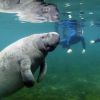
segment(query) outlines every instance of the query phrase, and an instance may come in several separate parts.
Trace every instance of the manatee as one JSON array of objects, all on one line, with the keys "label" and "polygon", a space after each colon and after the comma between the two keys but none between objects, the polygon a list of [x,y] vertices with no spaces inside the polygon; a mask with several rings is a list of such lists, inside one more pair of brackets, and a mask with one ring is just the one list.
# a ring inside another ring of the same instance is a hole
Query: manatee
[{"label": "manatee", "polygon": [[49,3],[47,3],[43,0],[0,0],[0,12],[11,13],[15,13],[19,20],[23,22],[25,21],[26,22],[36,23],[45,22],[57,22],[59,19],[59,11],[57,7],[57,5]]},{"label": "manatee", "polygon": [[[46,73],[47,67],[45,62],[45,58],[49,52],[52,52],[57,46],[59,42],[59,34],[55,32],[48,32],[50,33],[33,34],[29,36],[27,36],[11,44],[2,50],[1,49],[0,56],[0,98],[10,95],[14,93],[19,90],[25,86],[30,88],[43,79]],[[39,68],[39,72],[37,76],[38,77],[34,76],[36,71],[38,71]]]}]

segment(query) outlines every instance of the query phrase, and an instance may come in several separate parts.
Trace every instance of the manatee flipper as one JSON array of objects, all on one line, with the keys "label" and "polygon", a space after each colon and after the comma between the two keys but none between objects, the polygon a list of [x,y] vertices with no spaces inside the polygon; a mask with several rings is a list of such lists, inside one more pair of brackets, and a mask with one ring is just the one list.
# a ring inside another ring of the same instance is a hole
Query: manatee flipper
[{"label": "manatee flipper", "polygon": [[25,56],[25,58],[24,56],[20,63],[21,65],[21,73],[23,81],[25,86],[30,87],[32,87],[34,85],[35,81],[35,79],[32,73],[31,68],[31,61],[29,57]]},{"label": "manatee flipper", "polygon": [[39,75],[37,81],[38,82],[39,82],[43,79],[46,74],[47,70],[47,63],[46,65],[45,61],[43,61],[40,66],[40,70]]}]

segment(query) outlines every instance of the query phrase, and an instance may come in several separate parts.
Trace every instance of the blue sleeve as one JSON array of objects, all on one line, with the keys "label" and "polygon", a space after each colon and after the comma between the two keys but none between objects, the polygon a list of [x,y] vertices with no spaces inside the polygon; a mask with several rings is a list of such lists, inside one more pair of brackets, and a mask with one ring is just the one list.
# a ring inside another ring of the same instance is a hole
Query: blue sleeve
[{"label": "blue sleeve", "polygon": [[100,42],[100,38],[99,38],[95,40],[95,43]]},{"label": "blue sleeve", "polygon": [[86,45],[85,40],[83,36],[81,36],[81,41],[83,49],[86,49]]},{"label": "blue sleeve", "polygon": [[65,39],[61,39],[60,41],[60,45],[65,48],[70,49],[70,44],[68,40],[67,39],[66,37]]},{"label": "blue sleeve", "polygon": [[63,20],[59,22],[59,25],[66,26],[68,25],[68,20]]}]

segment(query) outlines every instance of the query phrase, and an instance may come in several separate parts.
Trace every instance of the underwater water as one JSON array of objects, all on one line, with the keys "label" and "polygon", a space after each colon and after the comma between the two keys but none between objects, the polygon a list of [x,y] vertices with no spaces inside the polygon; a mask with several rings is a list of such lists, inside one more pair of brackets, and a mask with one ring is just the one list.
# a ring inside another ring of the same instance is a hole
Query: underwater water
[{"label": "underwater water", "polygon": [[[53,3],[57,5],[60,11],[60,15],[61,19],[63,19],[67,18],[66,14],[62,14],[66,12],[71,12],[73,18],[77,19],[82,18],[85,20],[84,35],[86,42],[86,52],[83,56],[81,53],[82,48],[80,43],[76,44],[72,47],[73,51],[72,54],[67,54],[65,49],[60,46],[57,47],[56,50],[51,53],[47,56],[46,61],[48,66],[48,70],[45,79],[38,84],[32,88],[28,89],[29,88],[24,88],[20,90],[12,95],[3,99],[4,100],[19,100],[17,99],[24,100],[74,100],[100,100],[100,49],[100,44],[91,45],[89,42],[92,39],[96,39],[94,38],[100,37],[100,27],[99,25],[97,26],[93,24],[97,21],[100,25],[99,21],[100,19],[100,14],[99,10],[100,8],[99,3],[100,5],[100,0],[90,1],[92,0],[59,0],[59,3],[58,0],[47,0],[45,1]],[[55,24],[53,23],[21,23],[15,15],[16,14],[0,13],[0,50],[1,50],[8,45],[13,42],[25,36],[29,35],[33,33],[41,33],[46,32],[55,31]]]}]

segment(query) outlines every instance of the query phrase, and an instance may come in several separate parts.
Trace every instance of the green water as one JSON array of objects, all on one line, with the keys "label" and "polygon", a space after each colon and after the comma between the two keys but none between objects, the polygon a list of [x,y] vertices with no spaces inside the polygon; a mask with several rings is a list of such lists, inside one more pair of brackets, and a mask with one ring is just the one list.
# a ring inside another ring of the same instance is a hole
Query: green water
[{"label": "green water", "polygon": [[[100,49],[100,44],[93,45],[93,46],[89,44],[89,40],[95,38],[100,37],[100,28],[94,26],[90,27],[90,23],[92,19],[93,20],[100,18],[99,14],[100,14],[98,11],[100,2],[99,0],[92,1],[90,0],[59,0],[59,2],[56,0],[47,0],[47,2],[51,2],[57,4],[58,7],[60,11],[60,13],[68,11],[73,11],[73,17],[75,18],[79,18],[79,14],[80,10],[84,11],[86,15],[82,16],[86,19],[86,25],[84,29],[84,34],[86,41],[87,45],[86,54],[82,55],[81,52],[81,43],[77,44],[72,47],[73,51],[70,55],[66,53],[66,49],[64,49],[59,46],[56,49],[56,50],[51,53],[47,56],[46,61],[48,65],[48,70],[46,76],[44,80],[38,84],[36,84],[33,88],[27,89],[29,88],[24,88],[20,90],[12,95],[3,99],[4,100],[52,100],[100,100]],[[22,23],[18,21],[17,17],[13,14],[8,14],[0,13],[0,50],[1,50],[6,46],[15,41],[25,36],[29,35],[33,33],[41,33],[46,32],[53,31],[55,30],[54,23],[44,23],[40,24],[26,23]],[[66,2],[70,2],[73,6],[67,8],[63,7]],[[92,15],[88,15],[89,10],[94,12],[96,13]],[[85,5],[80,6],[78,2],[85,2]],[[66,16],[61,15],[61,18],[66,18]]]}]

